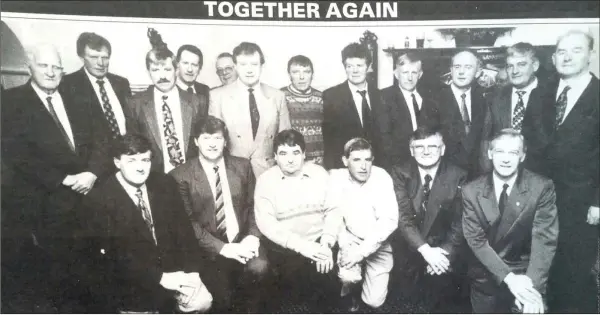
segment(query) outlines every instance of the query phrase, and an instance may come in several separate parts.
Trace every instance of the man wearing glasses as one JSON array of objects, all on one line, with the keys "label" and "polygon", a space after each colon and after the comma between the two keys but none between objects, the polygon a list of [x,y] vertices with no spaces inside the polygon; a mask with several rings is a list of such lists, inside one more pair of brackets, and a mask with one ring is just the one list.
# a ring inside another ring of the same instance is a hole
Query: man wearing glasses
[{"label": "man wearing glasses", "polygon": [[236,81],[238,77],[238,75],[235,69],[235,65],[233,60],[233,56],[228,52],[224,52],[219,54],[217,58],[216,65],[216,72],[223,86],[227,85]]},{"label": "man wearing glasses", "polygon": [[[402,288],[411,288],[411,298],[426,308],[425,312],[439,312],[441,305],[451,305],[456,303],[448,301],[456,296],[457,275],[456,264],[463,239],[461,225],[461,186],[465,183],[467,172],[442,158],[446,150],[442,135],[436,128],[421,124],[411,135],[409,145],[412,158],[404,163],[392,167],[391,172],[399,208],[399,228],[393,242],[395,256],[396,272],[400,281],[396,286]],[[414,290],[415,287],[424,288],[421,290]]]}]

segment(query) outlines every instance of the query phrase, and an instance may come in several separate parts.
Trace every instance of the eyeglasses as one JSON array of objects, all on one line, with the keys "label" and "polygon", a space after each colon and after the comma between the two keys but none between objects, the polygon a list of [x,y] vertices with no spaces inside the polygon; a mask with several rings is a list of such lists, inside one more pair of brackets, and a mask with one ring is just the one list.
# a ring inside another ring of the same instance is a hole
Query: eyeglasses
[{"label": "eyeglasses", "polygon": [[232,72],[233,71],[233,67],[227,67],[223,68],[217,68],[216,74],[217,73],[219,75],[223,75],[223,74]]},{"label": "eyeglasses", "polygon": [[436,145],[430,145],[426,146],[422,145],[415,145],[410,147],[417,152],[420,153],[421,153],[425,151],[426,148],[428,152],[432,152],[440,149],[441,148],[441,144],[440,146]]}]

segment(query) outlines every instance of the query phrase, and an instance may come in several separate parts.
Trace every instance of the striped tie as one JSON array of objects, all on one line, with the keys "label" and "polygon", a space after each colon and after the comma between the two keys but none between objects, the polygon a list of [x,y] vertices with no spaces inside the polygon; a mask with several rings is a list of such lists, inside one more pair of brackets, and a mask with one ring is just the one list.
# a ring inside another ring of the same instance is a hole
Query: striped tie
[{"label": "striped tie", "polygon": [[215,193],[215,205],[216,219],[217,233],[221,236],[226,237],[226,229],[225,214],[223,198],[222,188],[220,176],[218,171],[219,167],[214,165],[215,176],[216,174]]},{"label": "striped tie", "polygon": [[136,192],[136,196],[138,199],[138,207],[142,213],[143,218],[151,233],[155,242],[155,244],[157,243],[154,228],[153,221],[151,213],[146,204],[143,198],[143,193],[142,191],[139,187]]},{"label": "striped tie", "polygon": [[518,101],[516,105],[513,113],[512,128],[518,131],[521,131],[524,117],[525,111],[523,96],[526,92],[527,91],[517,91],[516,93],[518,96]]}]

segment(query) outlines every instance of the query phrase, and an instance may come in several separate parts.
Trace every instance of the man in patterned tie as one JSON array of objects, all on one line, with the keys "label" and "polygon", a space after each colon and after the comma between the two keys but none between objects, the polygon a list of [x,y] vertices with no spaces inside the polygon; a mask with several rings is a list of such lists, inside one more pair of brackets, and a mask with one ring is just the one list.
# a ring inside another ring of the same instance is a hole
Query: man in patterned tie
[{"label": "man in patterned tie", "polygon": [[187,44],[181,46],[178,50],[176,55],[177,69],[177,86],[181,89],[196,95],[200,98],[202,102],[209,103],[208,101],[210,88],[206,85],[198,82],[196,80],[203,66],[203,55],[201,50],[197,46]]},{"label": "man in patterned tie", "polygon": [[207,110],[206,105],[195,95],[181,90],[176,87],[176,64],[173,53],[169,50],[156,31],[150,28],[149,35],[154,47],[146,55],[146,67],[153,84],[147,90],[137,94],[129,100],[125,114],[129,131],[141,134],[152,140],[153,151],[157,153],[152,156],[153,161],[152,166],[153,170],[166,173],[185,162],[186,159],[197,156],[197,150],[191,130],[193,125],[199,123],[206,115]]}]

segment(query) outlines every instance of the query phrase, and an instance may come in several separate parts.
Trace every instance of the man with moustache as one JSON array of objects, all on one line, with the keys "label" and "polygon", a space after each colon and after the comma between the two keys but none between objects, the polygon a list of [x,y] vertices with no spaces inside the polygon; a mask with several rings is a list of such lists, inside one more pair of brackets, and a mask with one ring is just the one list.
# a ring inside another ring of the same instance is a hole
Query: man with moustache
[{"label": "man with moustache", "polygon": [[108,72],[112,50],[110,42],[101,36],[91,32],[84,32],[77,38],[77,53],[83,63],[83,67],[77,71],[65,76],[62,82],[67,91],[73,98],[78,105],[87,108],[94,119],[104,122],[102,129],[109,139],[115,139],[119,136],[125,134],[127,130],[123,107],[131,94],[129,81],[125,78]]},{"label": "man with moustache", "polygon": [[[539,112],[545,103],[545,90],[543,86],[543,82],[539,82],[536,73],[539,67],[539,61],[536,55],[534,47],[530,43],[518,42],[507,49],[506,70],[510,84],[499,89],[493,97],[490,103],[490,110],[487,116],[484,134],[484,141],[488,141],[503,128],[512,128],[521,132],[524,136],[528,145],[528,157],[525,162],[529,170],[539,170],[539,163],[534,162],[539,160],[539,148],[543,143],[534,121],[540,117],[534,117],[532,113]],[[491,164],[487,167],[491,170]]]},{"label": "man with moustache", "polygon": [[417,128],[410,137],[410,151],[412,159],[392,167],[391,174],[393,181],[400,212],[399,227],[394,243],[395,263],[400,280],[398,286],[405,294],[420,303],[427,313],[448,312],[448,305],[455,304],[458,292],[454,286],[460,282],[456,263],[464,252],[462,246],[463,240],[461,221],[462,215],[461,188],[466,180],[466,172],[444,159],[445,147],[442,135],[436,128],[423,125]]},{"label": "man with moustache", "polygon": [[[81,198],[92,190],[97,178],[104,172],[108,155],[104,145],[108,141],[95,131],[100,127],[85,108],[76,103],[59,86],[64,73],[60,55],[54,46],[40,45],[28,52],[28,67],[32,78],[26,84],[6,91],[2,96],[2,134],[2,161],[11,171],[11,182],[3,187],[13,199],[14,210],[14,229],[19,229],[29,237],[19,258],[19,272],[16,277],[21,285],[10,286],[9,290],[15,290],[17,296],[27,299],[29,293],[34,292],[31,312],[89,312],[93,299],[87,292],[87,258],[80,251],[81,246],[76,236],[82,233],[81,224],[87,220],[87,213],[79,211]],[[3,265],[11,262],[3,260]]]},{"label": "man with moustache", "polygon": [[227,52],[223,52],[217,56],[216,64],[215,65],[216,69],[216,73],[220,80],[222,84],[219,86],[212,88],[212,89],[227,85],[237,81],[238,77],[235,67],[233,56]]},{"label": "man with moustache", "polygon": [[259,81],[265,60],[263,52],[256,43],[243,42],[233,50],[233,56],[239,80],[234,83],[212,90],[210,99],[209,114],[223,120],[228,127],[230,143],[229,150],[232,155],[250,159],[254,173],[257,178],[275,163],[273,156],[273,139],[278,132],[290,128],[290,121],[284,93]]},{"label": "man with moustache", "polygon": [[153,158],[152,170],[167,173],[176,167],[184,163],[187,159],[197,156],[197,149],[194,145],[194,138],[190,129],[207,115],[206,103],[195,95],[176,88],[176,64],[173,54],[162,41],[159,35],[151,30],[149,36],[154,47],[146,55],[146,66],[153,84],[147,90],[137,94],[129,100],[126,116],[128,127],[132,133],[138,133],[152,140]]},{"label": "man with moustache", "polygon": [[556,198],[553,181],[521,167],[527,150],[523,135],[513,129],[503,129],[491,141],[487,156],[492,160],[493,171],[481,176],[462,188],[463,214],[463,233],[470,248],[468,277],[471,281],[471,301],[474,313],[544,313],[547,309],[545,305],[546,284],[550,267],[556,251],[559,223],[555,202]]},{"label": "man with moustache", "polygon": [[481,173],[484,154],[482,144],[485,118],[489,107],[483,96],[482,90],[477,84],[475,79],[481,74],[481,61],[474,53],[468,50],[458,51],[452,58],[450,68],[452,80],[450,85],[441,89],[436,99],[437,107],[431,111],[427,110],[423,113],[428,121],[440,125],[446,148],[445,154],[449,161],[467,171],[469,179],[473,179]]},{"label": "man with moustache", "polygon": [[552,312],[598,313],[598,293],[596,283],[598,276],[598,270],[591,271],[598,256],[598,245],[600,212],[599,207],[600,191],[599,176],[600,150],[598,141],[600,137],[599,110],[599,89],[598,78],[588,71],[594,45],[593,38],[587,32],[572,30],[558,38],[555,52],[552,58],[560,79],[550,84],[550,105],[544,109],[547,113],[545,126],[548,133],[549,141],[547,148],[544,152],[545,172],[556,184],[558,213],[560,222],[559,244],[556,258],[551,271],[549,292],[553,295],[549,301]]},{"label": "man with moustache", "polygon": [[351,43],[343,49],[341,54],[347,77],[347,81],[323,91],[323,130],[324,152],[324,165],[326,169],[339,168],[343,167],[341,156],[343,156],[343,148],[346,142],[357,137],[363,137],[371,143],[376,157],[376,165],[383,166],[387,165],[381,144],[381,135],[380,130],[387,130],[384,117],[388,114],[383,111],[379,99],[379,92],[376,86],[369,85],[367,81],[367,73],[372,61],[371,51],[364,45],[356,43]]},{"label": "man with moustache", "polygon": [[203,55],[200,49],[193,45],[182,45],[178,50],[176,55],[177,69],[177,78],[176,82],[178,87],[182,90],[195,94],[201,99],[201,102],[209,103],[209,93],[210,89],[207,85],[197,82],[196,80],[203,66]]},{"label": "man with moustache", "polygon": [[423,74],[422,67],[422,62],[416,54],[408,53],[398,57],[396,61],[396,67],[394,74],[399,83],[398,86],[391,86],[386,88],[381,91],[381,103],[384,110],[387,114],[385,117],[390,121],[383,125],[389,127],[388,130],[382,130],[385,152],[387,159],[391,165],[401,164],[409,160],[411,155],[409,149],[409,139],[413,131],[425,123],[424,116],[420,113],[428,111],[427,107],[435,107],[432,100],[419,93],[417,87],[420,79]]},{"label": "man with moustache", "polygon": [[322,92],[311,87],[312,80],[314,71],[312,61],[307,57],[302,55],[298,55],[291,58],[288,62],[288,72],[291,81],[290,85],[281,89],[285,93],[285,97],[289,112],[292,129],[299,131],[304,136],[306,143],[306,160],[323,166],[323,140],[322,136],[323,106]]}]

